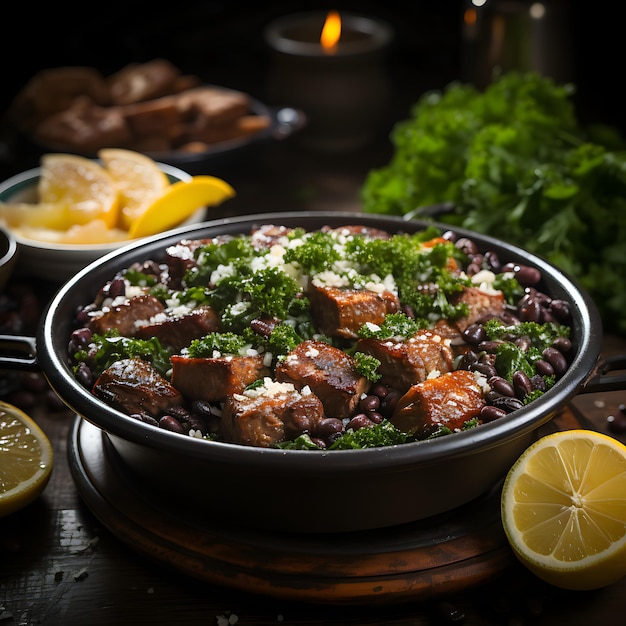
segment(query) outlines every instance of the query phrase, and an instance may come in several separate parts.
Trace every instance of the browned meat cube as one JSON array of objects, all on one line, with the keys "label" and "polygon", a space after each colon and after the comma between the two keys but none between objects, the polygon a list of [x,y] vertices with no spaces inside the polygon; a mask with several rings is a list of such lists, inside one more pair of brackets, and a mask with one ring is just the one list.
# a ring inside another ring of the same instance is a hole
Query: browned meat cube
[{"label": "browned meat cube", "polygon": [[452,299],[453,304],[457,304],[461,302],[467,303],[469,307],[469,313],[466,317],[456,320],[455,324],[461,332],[466,329],[469,325],[481,320],[486,320],[492,317],[498,317],[504,312],[505,300],[503,293],[499,292],[490,293],[475,287],[465,287],[458,297]]},{"label": "browned meat cube", "polygon": [[168,95],[152,100],[135,103],[117,107],[118,112],[125,120],[134,138],[148,136],[155,134],[159,135],[167,134],[167,129],[171,129],[181,122],[181,114],[176,105],[176,96]]},{"label": "browned meat cube", "polygon": [[292,440],[303,433],[311,431],[325,415],[321,400],[311,393],[300,393],[291,384],[279,383],[267,379],[263,387],[252,389],[244,395],[236,394],[227,399],[220,421],[220,431],[225,441],[246,445],[265,447],[286,440]]},{"label": "browned meat cube", "polygon": [[250,100],[248,95],[240,92],[206,86],[199,86],[180,93],[176,96],[178,108],[183,116],[194,123],[198,130],[210,126],[228,125],[249,112]]},{"label": "browned meat cube", "polygon": [[473,373],[465,370],[457,370],[412,386],[399,401],[390,420],[397,428],[407,433],[414,434],[419,438],[424,438],[436,431],[440,427],[447,427],[454,431],[460,430],[465,422],[477,416],[482,408],[486,404],[481,386]]},{"label": "browned meat cube", "polygon": [[99,149],[104,147],[125,146],[131,140],[132,134],[123,115],[115,108],[98,106],[90,99],[86,97],[78,97],[70,107],[54,114],[41,121],[34,129],[33,136],[38,142],[56,149],[72,150],[87,153],[94,153]]},{"label": "browned meat cube", "polygon": [[403,393],[408,390],[410,386],[423,381],[433,372],[445,373],[453,370],[453,354],[448,342],[438,335],[429,331],[421,331],[409,339],[401,341],[381,340],[372,338],[360,339],[357,343],[356,350],[375,356],[381,363],[377,370],[381,377],[380,382],[399,390]]},{"label": "browned meat cube", "polygon": [[259,355],[249,356],[224,356],[212,358],[192,358],[180,355],[175,355],[171,357],[172,367],[172,384],[184,395],[196,400],[204,400],[210,402],[224,401],[229,396],[243,392],[244,388],[257,380],[269,375],[269,370],[263,363],[263,357]]},{"label": "browned meat cube", "polygon": [[164,59],[154,59],[144,63],[130,63],[107,78],[111,98],[114,104],[125,105],[152,99],[170,93],[172,87],[180,75],[180,70],[170,62]]},{"label": "browned meat cube", "polygon": [[331,417],[343,418],[352,415],[362,394],[366,392],[369,386],[367,379],[356,372],[352,358],[340,349],[320,341],[308,340],[301,343],[278,364],[275,371],[276,379],[281,382],[292,382],[298,390],[308,386],[323,403],[326,414]]},{"label": "browned meat cube", "polygon": [[134,336],[140,323],[144,322],[161,313],[165,310],[165,306],[155,297],[148,295],[141,295],[129,299],[120,304],[113,306],[106,310],[101,314],[92,318],[89,323],[89,328],[95,333],[104,334],[107,330],[115,328],[119,330],[120,335],[129,336]]},{"label": "browned meat cube", "polygon": [[377,292],[366,290],[345,289],[334,287],[318,287],[311,284],[308,294],[311,304],[311,313],[321,331],[329,337],[356,338],[359,329],[367,322],[381,325],[387,314],[397,312],[400,307],[399,298],[390,291]]},{"label": "browned meat cube", "polygon": [[95,395],[111,406],[127,414],[146,414],[156,418],[173,406],[180,406],[183,401],[181,393],[159,374],[153,366],[147,362],[140,359],[123,359],[114,363],[100,375],[94,384],[92,390]]},{"label": "browned meat cube", "polygon": [[157,337],[163,346],[170,349],[174,352],[179,352],[190,344],[192,340],[200,338],[209,333],[217,331],[220,325],[220,319],[218,315],[211,307],[205,306],[190,310],[187,314],[171,316],[157,321],[138,328],[135,333],[135,337],[146,339]]}]

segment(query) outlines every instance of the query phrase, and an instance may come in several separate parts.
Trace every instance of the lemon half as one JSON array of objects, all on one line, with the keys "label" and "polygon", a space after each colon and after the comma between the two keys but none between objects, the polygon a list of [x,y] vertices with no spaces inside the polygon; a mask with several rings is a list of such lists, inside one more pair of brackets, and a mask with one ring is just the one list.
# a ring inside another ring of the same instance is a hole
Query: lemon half
[{"label": "lemon half", "polygon": [[626,575],[626,446],[615,439],[594,431],[581,429],[555,433],[541,438],[522,453],[505,478],[501,500],[502,521],[507,538],[517,558],[537,576],[550,584],[566,589],[579,590],[595,589],[615,583]]},{"label": "lemon half", "polygon": [[49,481],[53,465],[53,449],[48,438],[35,421],[13,405],[0,401],[0,517],[6,516],[28,505],[40,495]]},{"label": "lemon half", "polygon": [[163,195],[170,185],[167,175],[162,171],[154,160],[143,154],[130,150],[113,148],[99,150],[98,155],[107,171],[114,180],[120,193],[120,206],[118,226],[124,230],[128,230],[131,224],[135,220],[159,197]]}]

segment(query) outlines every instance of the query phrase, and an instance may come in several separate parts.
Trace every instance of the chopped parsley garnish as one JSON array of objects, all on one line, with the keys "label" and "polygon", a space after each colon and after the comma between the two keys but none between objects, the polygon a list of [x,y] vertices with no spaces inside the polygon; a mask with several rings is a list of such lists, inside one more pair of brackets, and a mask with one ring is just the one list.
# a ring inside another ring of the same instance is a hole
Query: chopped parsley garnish
[{"label": "chopped parsley garnish", "polygon": [[371,324],[366,324],[360,328],[357,335],[361,338],[373,338],[382,340],[395,338],[396,339],[408,339],[424,327],[421,323],[409,317],[403,313],[391,313],[386,316],[382,324],[378,326]]},{"label": "chopped parsley garnish", "polygon": [[355,368],[358,373],[366,378],[371,382],[375,382],[381,378],[381,374],[377,373],[377,369],[381,363],[376,357],[358,351],[353,354],[353,358],[355,362]]}]

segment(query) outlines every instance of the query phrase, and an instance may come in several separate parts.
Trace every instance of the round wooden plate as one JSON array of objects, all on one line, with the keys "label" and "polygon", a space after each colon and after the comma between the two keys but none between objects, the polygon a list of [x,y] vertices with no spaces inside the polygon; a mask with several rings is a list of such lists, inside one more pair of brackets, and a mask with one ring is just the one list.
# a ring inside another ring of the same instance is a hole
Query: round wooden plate
[{"label": "round wooden plate", "polygon": [[220,509],[229,503],[216,503],[214,516],[210,519],[191,510],[170,510],[153,486],[142,484],[120,458],[102,430],[77,417],[69,436],[68,457],[72,474],[82,498],[93,513],[115,536],[143,555],[197,579],[275,598],[337,605],[387,603],[431,598],[465,589],[491,580],[511,564],[513,557],[503,532],[500,520],[500,485],[479,499],[450,512],[409,524],[384,529],[335,534],[284,534],[223,525],[220,521]]}]

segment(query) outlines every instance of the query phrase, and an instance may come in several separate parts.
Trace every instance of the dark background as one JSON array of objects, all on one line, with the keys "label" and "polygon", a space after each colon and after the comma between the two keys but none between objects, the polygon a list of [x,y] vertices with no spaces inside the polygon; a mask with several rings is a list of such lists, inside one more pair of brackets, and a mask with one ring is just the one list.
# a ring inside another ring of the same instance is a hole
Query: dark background
[{"label": "dark background", "polygon": [[[66,65],[87,65],[96,67],[107,75],[132,62],[146,61],[158,57],[168,58],[185,73],[196,74],[207,82],[243,90],[266,103],[265,85],[270,57],[263,35],[263,28],[272,18],[300,11],[336,9],[372,15],[386,20],[394,27],[395,37],[385,62],[392,84],[393,102],[385,132],[398,120],[408,116],[411,104],[427,89],[440,88],[455,79],[470,80],[467,67],[474,63],[462,41],[462,15],[466,2],[459,0],[314,1],[295,4],[286,1],[249,4],[239,1],[176,1],[164,6],[154,3],[109,0],[96,8],[76,3],[12,4],[9,20],[5,19],[0,50],[3,62],[2,109],[6,108],[20,88],[40,69]],[[623,105],[618,95],[623,77],[621,41],[623,36],[614,4],[606,0],[584,3],[580,0],[545,0],[546,5],[558,7],[563,17],[548,35],[543,53],[548,61],[558,60],[558,80],[565,79],[577,85],[574,101],[582,123],[603,122],[624,130]]]}]

